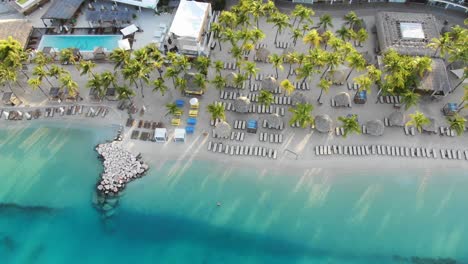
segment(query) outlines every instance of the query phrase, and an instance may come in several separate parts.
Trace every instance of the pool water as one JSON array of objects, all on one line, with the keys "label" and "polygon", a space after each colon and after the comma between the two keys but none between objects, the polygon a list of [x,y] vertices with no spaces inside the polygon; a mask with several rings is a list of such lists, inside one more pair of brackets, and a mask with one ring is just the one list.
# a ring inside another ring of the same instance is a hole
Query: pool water
[{"label": "pool water", "polygon": [[62,35],[44,35],[41,40],[38,50],[41,50],[45,47],[52,47],[60,50],[67,48],[77,48],[81,51],[93,51],[97,47],[102,47],[110,51],[115,50],[118,46],[118,41],[123,37],[120,35],[103,35],[99,36],[93,35],[75,35],[77,36],[69,35],[66,36]]}]

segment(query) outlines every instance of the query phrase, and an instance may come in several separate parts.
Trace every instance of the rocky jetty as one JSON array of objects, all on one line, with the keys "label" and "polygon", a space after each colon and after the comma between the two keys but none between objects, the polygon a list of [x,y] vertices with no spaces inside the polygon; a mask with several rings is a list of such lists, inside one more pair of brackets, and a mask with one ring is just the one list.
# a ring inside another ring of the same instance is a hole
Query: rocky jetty
[{"label": "rocky jetty", "polygon": [[93,203],[98,210],[102,213],[103,218],[108,218],[113,215],[118,204],[120,195],[127,183],[143,176],[149,168],[149,166],[141,160],[141,155],[135,155],[124,149],[119,141],[114,141],[97,145],[96,149],[102,162],[103,162],[104,170],[96,186],[96,192],[93,198]]}]

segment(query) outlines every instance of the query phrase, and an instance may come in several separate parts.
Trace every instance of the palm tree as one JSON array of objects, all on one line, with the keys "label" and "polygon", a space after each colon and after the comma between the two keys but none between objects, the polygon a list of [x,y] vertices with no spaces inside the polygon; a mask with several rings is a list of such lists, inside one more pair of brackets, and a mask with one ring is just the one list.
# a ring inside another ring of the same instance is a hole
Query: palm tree
[{"label": "palm tree", "polygon": [[225,113],[224,106],[218,103],[212,103],[207,106],[207,110],[210,115],[211,115],[211,119],[214,120],[218,119],[225,120]]},{"label": "palm tree", "polygon": [[285,91],[288,96],[292,94],[293,91],[294,93],[295,87],[288,79],[285,79],[280,83],[280,87]]},{"label": "palm tree", "polygon": [[37,65],[37,66],[33,68],[33,73],[32,71],[33,76],[35,76],[42,82],[43,78],[44,79],[48,82],[51,87],[52,85],[52,84],[48,78],[47,79],[48,73],[45,69],[44,69],[42,65]]},{"label": "palm tree", "polygon": [[130,55],[132,54],[128,51],[121,48],[116,48],[118,49],[114,49],[110,54],[109,58],[115,65],[114,69],[116,69],[123,66],[124,65],[130,60]]},{"label": "palm tree", "polygon": [[455,130],[458,136],[461,136],[463,133],[465,129],[465,125],[467,120],[463,117],[457,114],[451,118],[449,117],[447,118],[451,129]]},{"label": "palm tree", "polygon": [[264,90],[261,90],[259,94],[258,101],[259,103],[264,105],[269,106],[274,102],[274,97],[272,93],[268,91]]},{"label": "palm tree", "polygon": [[187,80],[185,78],[177,77],[175,79],[176,87],[179,91],[183,92],[187,87]]},{"label": "palm tree", "polygon": [[342,63],[342,59],[339,53],[337,52],[327,52],[325,53],[324,54],[324,60],[326,67],[324,71],[321,76],[321,79],[329,70],[331,71],[335,70],[336,67]]},{"label": "palm tree", "polygon": [[225,78],[220,75],[216,75],[211,82],[215,87],[217,90],[221,90],[225,88],[226,86],[226,82]]},{"label": "palm tree", "polygon": [[336,33],[339,38],[344,41],[347,40],[351,37],[351,34],[349,29],[343,26],[340,29],[336,30]]},{"label": "palm tree", "polygon": [[357,115],[353,114],[355,115],[342,116],[338,117],[338,120],[342,123],[343,131],[344,129],[343,137],[347,138],[346,137],[348,134],[353,133],[360,134],[361,132],[361,128],[359,123],[357,119]]},{"label": "palm tree", "polygon": [[356,92],[356,96],[359,91],[366,91],[369,95],[371,91],[372,82],[373,83],[371,79],[368,75],[369,74],[363,74],[353,79],[355,83],[359,84],[359,88]]},{"label": "palm tree", "polygon": [[0,60],[5,67],[9,68],[9,70],[20,69],[22,65],[22,62],[21,64],[22,59],[21,58],[24,52],[22,47],[20,43],[16,40],[10,36],[6,39],[1,39],[0,42]]},{"label": "palm tree", "polygon": [[60,52],[59,57],[60,55],[59,61],[63,64],[75,64],[76,62],[76,61],[73,49],[71,48],[67,48],[60,50]]},{"label": "palm tree", "polygon": [[298,29],[294,29],[292,33],[292,35],[293,45],[296,46],[297,40],[299,38],[303,37],[302,31]]},{"label": "palm tree", "polygon": [[218,23],[219,23],[225,27],[230,29],[234,28],[237,23],[238,18],[237,17],[233,12],[223,10],[220,14],[218,18]]},{"label": "palm tree", "polygon": [[326,30],[326,31],[322,33],[321,38],[322,36],[322,43],[326,44],[325,45],[324,47],[325,51],[327,49],[328,41],[332,40],[331,39],[335,37],[333,33],[334,32],[332,32],[328,30]]},{"label": "palm tree", "polygon": [[171,78],[173,83],[173,87],[176,88],[176,85],[175,80],[178,76],[179,72],[174,69],[176,68],[171,67],[167,67],[166,70],[165,77],[170,78]]},{"label": "palm tree", "polygon": [[248,76],[249,80],[249,87],[251,84],[252,78],[259,72],[259,68],[256,67],[256,63],[254,62],[247,61],[244,65],[244,68],[245,72]]},{"label": "palm tree", "polygon": [[234,59],[235,57],[235,63],[238,69],[238,72],[240,72],[240,68],[239,66],[241,58],[242,60],[243,51],[240,47],[234,46],[231,49],[231,54]]},{"label": "palm tree", "polygon": [[288,73],[286,78],[290,78],[289,77],[291,74],[292,65],[298,63],[299,61],[298,53],[295,51],[293,52],[288,52],[288,53],[284,55],[284,61],[289,64],[289,66]]},{"label": "palm tree", "polygon": [[455,92],[456,89],[463,83],[464,83],[465,79],[468,78],[468,66],[465,66],[464,68],[463,75],[460,82],[453,88],[452,93]]},{"label": "palm tree", "polygon": [[[147,84],[149,83],[149,79],[148,76],[150,69],[150,68],[145,65],[134,59],[131,59],[123,66],[122,70],[122,74],[124,79],[129,81],[130,84],[134,84],[136,89],[140,88],[142,97],[143,99],[144,97],[143,87],[144,88],[143,82]],[[138,81],[140,81],[140,86],[138,86]]]},{"label": "palm tree", "polygon": [[206,80],[204,75],[199,73],[196,73],[194,76],[194,84],[200,88],[204,91],[206,90],[206,86],[207,86]]},{"label": "palm tree", "polygon": [[91,89],[94,89],[97,93],[99,100],[101,100],[106,94],[107,89],[104,89],[102,80],[101,75],[96,75],[89,79],[87,83],[87,87]]},{"label": "palm tree", "polygon": [[169,103],[165,105],[166,107],[166,112],[165,116],[169,115],[174,116],[178,116],[182,115],[183,111],[179,108],[177,106],[175,103]]},{"label": "palm tree", "polygon": [[322,38],[316,29],[313,29],[307,33],[304,37],[303,40],[305,44],[310,44],[310,48],[319,46],[322,40]]},{"label": "palm tree", "polygon": [[237,73],[238,74],[234,74],[233,81],[233,85],[238,88],[240,88],[242,87],[244,82],[246,81],[247,77],[246,78],[245,74]]},{"label": "palm tree", "polygon": [[328,27],[333,27],[332,21],[332,17],[328,14],[323,14],[319,19],[319,26],[323,28],[324,32],[325,30],[326,32]]},{"label": "palm tree", "polygon": [[85,75],[92,74],[90,75],[94,76],[94,74],[92,71],[92,69],[96,67],[96,64],[93,62],[89,60],[81,60],[77,66],[80,72],[80,76]]},{"label": "palm tree", "polygon": [[318,84],[318,87],[321,89],[319,97],[317,98],[317,102],[321,104],[320,100],[323,93],[323,92],[328,93],[329,89],[332,84],[332,82],[323,78],[321,78]]},{"label": "palm tree", "polygon": [[42,83],[42,79],[39,77],[35,77],[37,78],[31,78],[27,81],[29,85],[34,90],[38,88],[39,88],[44,95],[48,98],[50,98],[49,97],[46,92],[42,89],[41,85]]},{"label": "palm tree", "polygon": [[214,33],[213,34],[213,38],[216,40],[218,40],[218,43],[220,51],[222,51],[221,43],[220,39],[222,28],[221,24],[217,22],[212,22],[210,26],[210,32]]},{"label": "palm tree", "polygon": [[282,71],[284,70],[284,68],[282,64],[283,62],[283,56],[276,54],[270,54],[268,58],[270,63],[272,64],[275,69],[276,74],[276,78],[278,78],[279,74],[278,73],[278,69]]},{"label": "palm tree", "polygon": [[68,71],[67,73],[61,75],[59,79],[61,85],[60,89],[67,89],[70,96],[75,97],[79,94],[78,91],[79,88],[78,83],[73,80],[71,75]]},{"label": "palm tree", "polygon": [[13,82],[17,82],[17,72],[13,69],[0,64],[0,85],[2,85],[3,86],[6,82],[11,92],[18,98],[19,98],[16,94],[12,88],[11,83]]},{"label": "palm tree", "polygon": [[423,79],[427,72],[431,72],[432,70],[432,59],[428,57],[424,56],[425,57],[417,57],[413,60],[414,64],[413,62],[414,71],[416,71],[421,79]]},{"label": "palm tree", "polygon": [[250,12],[253,17],[257,28],[261,28],[259,26],[259,18],[265,16],[266,12],[265,9],[264,9],[261,1],[251,1],[250,4]]},{"label": "palm tree", "polygon": [[435,50],[433,57],[435,57],[440,50],[440,52],[441,57],[444,57],[448,50],[452,42],[450,35],[447,32],[438,38],[433,38],[429,44],[427,46]]},{"label": "palm tree", "polygon": [[298,17],[299,19],[297,29],[298,29],[301,24],[304,20],[310,20],[310,17],[314,15],[315,13],[313,10],[302,5],[296,5],[294,10],[292,11],[291,15],[295,17],[292,27],[295,23],[297,19]]},{"label": "palm tree", "polygon": [[47,74],[50,77],[54,77],[55,79],[59,79],[61,75],[65,74],[66,72],[63,68],[58,66],[59,65],[53,64],[50,68]]},{"label": "palm tree", "polygon": [[271,17],[267,19],[267,22],[273,23],[275,28],[277,28],[277,29],[274,41],[275,45],[277,42],[277,38],[279,33],[282,33],[285,28],[290,26],[289,21],[289,17],[285,14],[283,14],[278,12],[274,14]]},{"label": "palm tree", "polygon": [[366,62],[364,58],[361,53],[355,52],[350,52],[346,58],[346,59],[350,68],[351,68],[346,78],[346,80],[347,82],[349,78],[354,69],[360,71],[366,68]]},{"label": "palm tree", "polygon": [[221,72],[224,68],[224,63],[221,61],[220,60],[216,60],[215,62],[214,60],[213,66],[217,75],[221,75]]},{"label": "palm tree", "polygon": [[195,61],[195,63],[194,65],[197,70],[206,77],[208,73],[208,69],[211,63],[211,61],[208,57],[204,56],[198,56]]},{"label": "palm tree", "polygon": [[117,98],[120,100],[128,100],[135,96],[135,92],[127,86],[125,85],[121,86],[114,87],[116,88],[117,96]]},{"label": "palm tree", "polygon": [[168,88],[165,84],[164,80],[161,78],[157,78],[157,79],[153,81],[153,90],[154,92],[158,91],[160,92],[162,96],[164,96],[168,89]]},{"label": "palm tree", "polygon": [[363,28],[362,28],[358,30],[355,35],[355,40],[356,42],[357,40],[358,46],[361,46],[363,42],[365,42],[368,38],[368,32]]},{"label": "palm tree", "polygon": [[102,83],[103,89],[106,90],[112,85],[114,88],[116,85],[116,78],[115,74],[109,71],[105,71],[100,74],[100,78]]},{"label": "palm tree", "polygon": [[48,56],[47,56],[41,51],[39,51],[35,53],[35,57],[31,60],[38,66],[44,67],[48,70],[49,70],[47,65],[52,62],[52,58]]},{"label": "palm tree", "polygon": [[289,108],[289,110],[292,114],[292,116],[289,122],[290,125],[295,124],[297,121],[302,128],[306,128],[308,125],[312,125],[314,123],[314,119],[311,113],[313,111],[313,107],[311,104],[305,103],[306,104],[299,103],[293,108]]},{"label": "palm tree", "polygon": [[408,126],[412,125],[416,127],[420,134],[421,132],[422,134],[422,127],[427,124],[430,124],[431,122],[429,118],[428,118],[422,113],[418,111],[417,110],[414,114],[410,114],[410,122],[409,120],[406,124],[406,126]]},{"label": "palm tree", "polygon": [[344,16],[345,24],[349,26],[349,30],[350,29],[354,26],[353,25],[360,22],[360,19],[354,11],[350,11],[349,13]]},{"label": "palm tree", "polygon": [[405,104],[405,108],[406,112],[408,110],[413,106],[415,106],[417,105],[419,101],[420,95],[411,91],[408,91],[403,94],[402,93],[401,102],[404,106]]},{"label": "palm tree", "polygon": [[300,66],[297,70],[297,77],[300,79],[302,79],[301,85],[305,85],[304,84],[308,78],[310,78],[316,71],[315,69],[314,71],[314,66],[313,64],[309,62],[305,62],[301,68]]}]

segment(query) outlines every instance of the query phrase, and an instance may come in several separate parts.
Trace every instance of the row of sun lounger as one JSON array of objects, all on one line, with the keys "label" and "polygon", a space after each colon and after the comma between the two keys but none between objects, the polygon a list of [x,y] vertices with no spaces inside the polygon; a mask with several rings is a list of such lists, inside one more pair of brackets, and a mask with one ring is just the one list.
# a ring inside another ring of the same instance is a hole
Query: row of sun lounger
[{"label": "row of sun lounger", "polygon": [[238,95],[238,92],[230,91],[221,91],[220,98],[220,99],[229,100],[233,100],[237,99]]},{"label": "row of sun lounger", "polygon": [[356,83],[347,83],[347,86],[348,90],[358,90],[360,87],[360,85]]},{"label": "row of sun lounger", "polygon": [[[274,100],[272,103],[272,104],[281,105],[290,105],[291,103],[291,97],[287,96],[274,96]],[[250,92],[247,96],[248,99],[252,102],[258,102],[258,98],[259,94],[251,93]]]},{"label": "row of sun lounger", "polygon": [[[330,155],[345,155],[358,156],[375,155],[390,156],[405,157],[428,158],[437,158],[437,152],[434,148],[414,147],[393,146],[385,145],[354,145],[350,146],[334,145],[320,145],[315,147],[315,156]],[[457,155],[462,152],[461,151],[457,151]]]},{"label": "row of sun lounger", "polygon": [[310,90],[309,84],[307,82],[301,83],[303,82],[293,82],[292,84],[294,85],[296,90]]},{"label": "row of sun lounger", "polygon": [[99,107],[96,109],[92,107],[90,107],[86,115],[86,117],[95,117],[100,115],[101,117],[105,117],[107,114],[109,110],[108,108],[104,107]]},{"label": "row of sun lounger", "polygon": [[267,48],[267,44],[263,43],[258,43],[257,45],[256,43],[255,49],[258,50],[260,48]]},{"label": "row of sun lounger", "polygon": [[[154,130],[154,129],[163,127],[161,122],[147,121],[143,120],[139,120],[138,123],[137,127],[139,128],[150,129]],[[127,120],[127,127],[130,127],[134,125],[135,121],[134,119],[130,118],[128,119]]]},{"label": "row of sun lounger", "polygon": [[284,116],[285,114],[285,109],[286,108],[277,106],[269,105],[271,106],[259,105],[251,104],[249,109],[248,112],[249,113],[268,114],[276,113],[277,114],[281,116]]},{"label": "row of sun lounger", "polygon": [[234,155],[239,156],[250,156],[267,157],[271,159],[277,159],[277,150],[269,148],[258,146],[231,145],[220,143],[209,141],[208,144],[208,151],[216,153],[221,153],[228,154],[232,156]]},{"label": "row of sun lounger", "polygon": [[334,99],[335,98],[331,98],[331,106],[334,107],[350,107],[351,109],[352,105],[350,104],[349,104],[346,106],[338,106]]},{"label": "row of sun lounger", "polygon": [[439,127],[440,135],[443,136],[449,136],[453,137],[457,135],[456,131],[450,128],[451,127],[445,127],[441,126]]},{"label": "row of sun lounger", "polygon": [[230,140],[240,141],[243,142],[245,137],[245,132],[240,132],[232,131],[231,133]]},{"label": "row of sun lounger", "polygon": [[461,151],[463,150],[447,149],[440,149],[441,158],[444,159],[453,159],[462,160],[464,155],[464,159],[467,160],[468,160],[468,152],[467,150]]},{"label": "row of sun lounger", "polygon": [[255,77],[255,81],[262,81],[264,78],[272,76],[275,77],[273,76],[275,75],[271,74],[257,73]]},{"label": "row of sun lounger", "polygon": [[234,129],[238,129],[245,130],[246,128],[246,121],[244,120],[235,120],[234,123]]},{"label": "row of sun lounger", "polygon": [[210,121],[210,125],[212,126],[216,126],[220,121],[221,123],[221,119],[217,118],[216,120],[211,119]]},{"label": "row of sun lounger", "polygon": [[271,134],[265,132],[261,132],[259,135],[259,138],[260,142],[267,142],[281,144],[283,143],[283,135],[281,134],[275,134],[271,133]]},{"label": "row of sun lounger", "polygon": [[401,100],[401,97],[399,96],[379,96],[378,99],[379,103],[394,104],[400,104]]},{"label": "row of sun lounger", "polygon": [[280,130],[284,129],[284,122],[280,122],[282,123],[278,126],[280,127],[273,127],[269,126],[269,125],[266,119],[264,119],[262,124],[263,128],[276,129]]},{"label": "row of sun lounger", "polygon": [[[250,83],[250,84],[246,82],[245,81],[243,86],[248,86],[249,86],[249,90],[252,92],[261,90],[260,89],[260,85],[255,83]],[[246,87],[242,87],[244,88]]]},{"label": "row of sun lounger", "polygon": [[404,126],[404,131],[406,136],[407,135],[415,136],[416,132],[415,134],[415,127]]},{"label": "row of sun lounger", "polygon": [[389,119],[390,118],[385,117],[384,120],[384,126],[389,127],[395,125],[391,123]]},{"label": "row of sun lounger", "polygon": [[[20,110],[0,110],[0,117],[5,115],[5,119],[12,120],[27,120],[36,119],[41,116],[43,110],[44,116],[50,118],[56,115],[61,116],[82,115],[86,106],[80,105],[72,105],[70,106],[51,107],[47,107],[44,109],[37,109],[28,111]],[[94,117],[99,116],[104,117],[109,113],[109,108],[105,107],[89,107],[86,113],[86,117]]]},{"label": "row of sun lounger", "polygon": [[139,130],[133,130],[131,135],[131,139],[138,139],[144,141],[152,141],[154,138],[154,132],[141,132],[141,134]]},{"label": "row of sun lounger", "polygon": [[237,66],[235,62],[225,62],[224,65],[224,69],[227,70],[236,70],[237,68]]},{"label": "row of sun lounger", "polygon": [[296,122],[291,124],[290,126],[293,128],[302,128],[302,127],[299,122],[299,121]]},{"label": "row of sun lounger", "polygon": [[343,136],[344,134],[344,128],[342,127],[335,127],[335,132],[336,136]]},{"label": "row of sun lounger", "polygon": [[291,46],[291,43],[287,42],[277,41],[276,44],[276,48],[285,49]]}]

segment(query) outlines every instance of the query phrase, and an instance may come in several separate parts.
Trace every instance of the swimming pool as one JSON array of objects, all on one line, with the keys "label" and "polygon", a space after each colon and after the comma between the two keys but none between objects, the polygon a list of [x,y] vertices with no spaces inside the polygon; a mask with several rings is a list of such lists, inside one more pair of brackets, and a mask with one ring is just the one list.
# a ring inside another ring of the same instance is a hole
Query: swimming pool
[{"label": "swimming pool", "polygon": [[118,41],[123,37],[120,35],[62,35],[44,35],[42,38],[38,48],[38,50],[42,50],[45,47],[51,47],[56,48],[60,50],[66,48],[77,48],[81,51],[93,51],[97,47],[101,47],[105,48],[109,51],[111,51],[118,47]]}]

